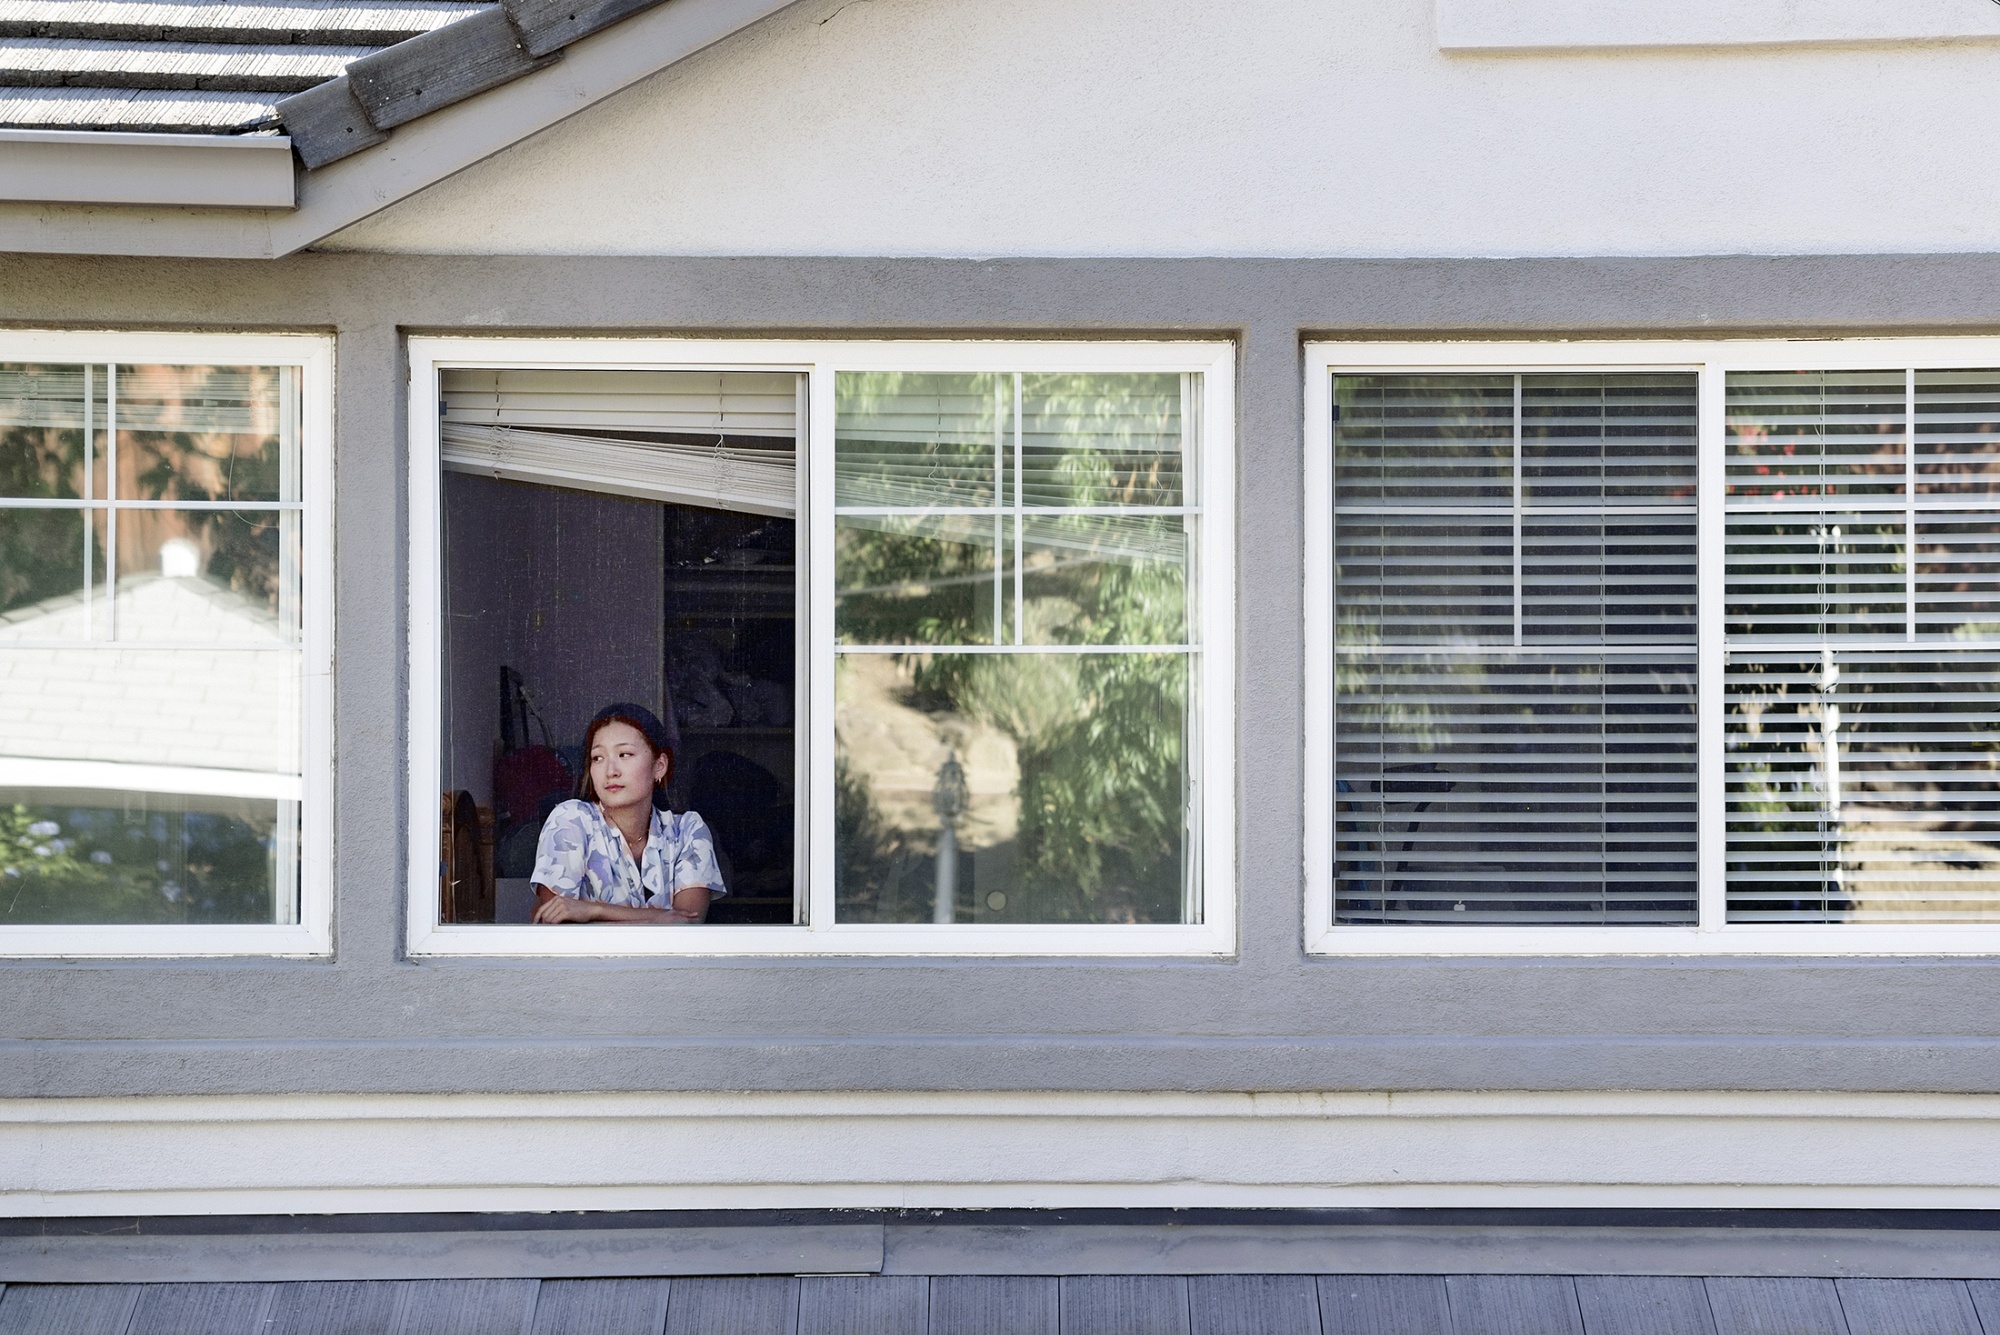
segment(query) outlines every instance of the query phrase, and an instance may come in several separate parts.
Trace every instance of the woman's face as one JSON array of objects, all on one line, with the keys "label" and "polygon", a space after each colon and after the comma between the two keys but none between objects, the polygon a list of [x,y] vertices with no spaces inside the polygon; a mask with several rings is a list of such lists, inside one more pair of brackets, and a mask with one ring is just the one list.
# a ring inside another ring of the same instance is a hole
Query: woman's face
[{"label": "woman's face", "polygon": [[600,804],[609,809],[625,808],[649,803],[655,786],[665,778],[670,760],[664,752],[655,752],[642,733],[630,724],[614,721],[599,729],[593,739],[588,760],[591,782]]}]

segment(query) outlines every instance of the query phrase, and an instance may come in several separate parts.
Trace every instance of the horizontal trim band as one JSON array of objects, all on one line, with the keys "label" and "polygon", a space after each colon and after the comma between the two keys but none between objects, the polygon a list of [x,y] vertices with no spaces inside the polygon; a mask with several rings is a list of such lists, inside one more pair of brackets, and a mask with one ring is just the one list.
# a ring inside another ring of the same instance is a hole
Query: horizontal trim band
[{"label": "horizontal trim band", "polygon": [[[0,1212],[18,1216],[272,1212],[734,1208],[1066,1208],[1143,1205],[1314,1208],[1411,1206],[2000,1208],[2000,1096],[1765,1094],[1709,1091],[1686,1093],[817,1093],[211,1097],[0,1100]],[[545,1141],[552,1124],[592,1126],[594,1135],[552,1156]],[[1026,1273],[1051,1273],[1052,1257],[1038,1253]]]}]

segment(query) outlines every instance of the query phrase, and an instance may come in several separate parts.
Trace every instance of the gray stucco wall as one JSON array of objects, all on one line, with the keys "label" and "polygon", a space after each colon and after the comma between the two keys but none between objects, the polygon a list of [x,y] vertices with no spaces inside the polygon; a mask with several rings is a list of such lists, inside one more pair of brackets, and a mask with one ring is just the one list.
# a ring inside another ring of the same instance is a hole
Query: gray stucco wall
[{"label": "gray stucco wall", "polygon": [[[0,963],[0,1096],[218,1092],[698,1089],[1300,1089],[1537,1088],[2000,1090],[2000,960],[1308,960],[1301,950],[1301,338],[1322,335],[1987,331],[2000,328],[2000,256],[1773,259],[1461,261],[1015,261],[510,259],[320,255],[270,263],[0,257],[0,321],[25,325],[338,331],[336,954],[332,961]],[[1240,343],[1240,952],[1230,961],[699,959],[406,962],[403,941],[404,601],[404,488],[402,333],[459,331],[1226,336]]]}]

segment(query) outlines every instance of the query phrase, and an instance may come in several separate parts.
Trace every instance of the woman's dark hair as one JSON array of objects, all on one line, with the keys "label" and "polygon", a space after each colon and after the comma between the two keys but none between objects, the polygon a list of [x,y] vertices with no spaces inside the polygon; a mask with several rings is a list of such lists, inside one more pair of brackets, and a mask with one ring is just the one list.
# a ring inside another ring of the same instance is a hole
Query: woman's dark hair
[{"label": "woman's dark hair", "polygon": [[[667,757],[668,769],[660,784],[671,781],[674,767],[674,752],[668,732],[657,716],[642,705],[622,701],[604,707],[590,721],[585,730],[575,794],[583,800],[594,802],[598,801],[590,775],[590,752],[596,736],[604,727],[612,723],[624,723],[640,733],[655,753]],[[656,801],[660,785],[655,785]]]}]

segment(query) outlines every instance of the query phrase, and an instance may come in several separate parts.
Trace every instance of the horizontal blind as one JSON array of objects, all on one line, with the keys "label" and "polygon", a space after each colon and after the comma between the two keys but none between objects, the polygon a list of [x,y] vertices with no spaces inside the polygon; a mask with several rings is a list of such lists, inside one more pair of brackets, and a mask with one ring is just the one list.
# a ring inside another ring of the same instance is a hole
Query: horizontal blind
[{"label": "horizontal blind", "polygon": [[453,471],[680,504],[779,516],[793,515],[796,507],[796,375],[740,372],[502,370],[449,370],[443,373],[444,411],[441,433],[443,467]]},{"label": "horizontal blind", "polygon": [[883,509],[1014,506],[1024,509],[1091,507],[1173,507],[1192,503],[1184,447],[1191,419],[1186,407],[1187,379],[1179,374],[895,373],[849,374],[837,408],[836,503],[843,507]]},{"label": "horizontal blind", "polygon": [[446,422],[442,430],[442,459],[446,470],[673,503],[780,516],[793,514],[796,507],[795,461],[791,451],[750,451],[720,447],[702,447]]},{"label": "horizontal blind", "polygon": [[1687,924],[1695,915],[1695,377],[1690,374],[1570,375],[1463,374],[1336,377],[1336,921],[1343,923]]},{"label": "horizontal blind", "polygon": [[1730,373],[1727,380],[1726,761],[1729,921],[1774,923],[1971,921],[2000,918],[2000,500],[2000,371],[1905,370]]},{"label": "horizontal blind", "polygon": [[788,441],[797,437],[797,374],[789,372],[537,369],[460,369],[440,373],[445,421],[559,429],[574,433],[639,432],[758,437]]}]

